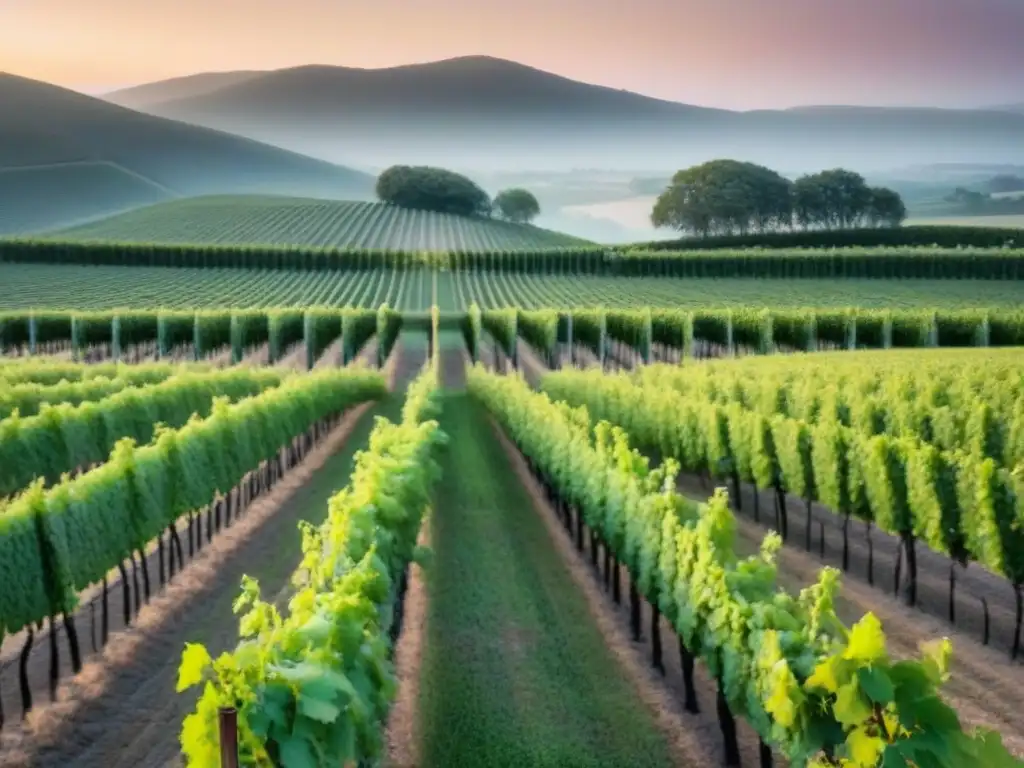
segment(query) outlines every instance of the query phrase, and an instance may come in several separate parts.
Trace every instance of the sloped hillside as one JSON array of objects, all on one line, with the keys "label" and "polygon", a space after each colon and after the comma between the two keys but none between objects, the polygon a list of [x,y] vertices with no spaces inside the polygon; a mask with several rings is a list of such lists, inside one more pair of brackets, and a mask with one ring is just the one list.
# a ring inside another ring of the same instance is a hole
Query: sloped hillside
[{"label": "sloped hillside", "polygon": [[55,236],[84,240],[135,242],[290,245],[397,250],[513,250],[573,247],[586,241],[533,226],[422,211],[410,211],[377,203],[251,196],[215,196],[163,203],[55,233]]},{"label": "sloped hillside", "polygon": [[223,132],[147,115],[41,82],[0,73],[0,234],[33,232],[174,197],[206,194],[247,193],[310,195],[354,199],[368,198],[372,191],[373,178],[356,171]]}]

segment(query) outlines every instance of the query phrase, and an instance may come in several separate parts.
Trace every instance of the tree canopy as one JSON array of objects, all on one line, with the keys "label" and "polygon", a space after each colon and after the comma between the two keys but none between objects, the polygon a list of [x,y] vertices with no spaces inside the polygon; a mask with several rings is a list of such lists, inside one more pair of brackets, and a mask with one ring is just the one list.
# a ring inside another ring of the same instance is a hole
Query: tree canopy
[{"label": "tree canopy", "polygon": [[377,178],[376,191],[378,198],[383,202],[406,208],[464,215],[488,216],[491,212],[491,202],[486,192],[466,176],[445,169],[423,166],[407,166],[397,165],[387,169]]},{"label": "tree canopy", "polygon": [[540,214],[540,206],[535,196],[527,190],[520,188],[512,188],[500,192],[494,199],[493,206],[496,212],[506,220],[518,223],[527,223]]},{"label": "tree canopy", "polygon": [[801,227],[807,229],[828,229],[862,227],[899,226],[906,217],[906,208],[898,193],[886,188],[871,188],[859,174],[843,169],[834,169],[802,177],[793,182],[770,169],[759,165],[731,160],[714,160],[676,173],[667,189],[657,198],[650,220],[656,227],[671,227],[704,237],[714,234],[741,234],[782,231]]}]

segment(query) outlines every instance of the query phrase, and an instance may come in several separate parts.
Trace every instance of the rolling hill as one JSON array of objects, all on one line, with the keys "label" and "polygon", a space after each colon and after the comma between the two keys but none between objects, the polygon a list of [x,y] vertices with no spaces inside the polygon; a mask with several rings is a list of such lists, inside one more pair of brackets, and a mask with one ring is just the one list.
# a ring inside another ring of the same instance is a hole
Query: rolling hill
[{"label": "rolling hill", "polygon": [[237,193],[297,194],[360,199],[371,196],[373,179],[365,174],[245,138],[134,111],[52,85],[7,74],[0,76],[0,234],[37,232],[167,199],[202,194]]},{"label": "rolling hill", "polygon": [[[183,97],[179,81],[147,86],[147,112],[230,131],[336,162],[357,155],[364,164],[437,163],[468,169],[585,167],[671,169],[715,157],[729,156],[799,171],[844,164],[867,170],[934,161],[1007,162],[1024,159],[1024,116],[1001,111],[848,107],[825,107],[739,112],[686,105],[576,81],[513,62],[480,55],[383,69],[307,66],[250,75],[209,90],[201,79],[199,91]],[[111,100],[125,99],[124,92],[109,95]]]},{"label": "rolling hill", "polygon": [[578,246],[587,242],[533,226],[420,211],[410,211],[377,203],[260,196],[210,196],[160,203],[89,224],[51,233],[56,237],[78,240],[165,243],[199,243],[252,245],[284,245],[393,250],[474,250],[478,251],[525,250]]}]

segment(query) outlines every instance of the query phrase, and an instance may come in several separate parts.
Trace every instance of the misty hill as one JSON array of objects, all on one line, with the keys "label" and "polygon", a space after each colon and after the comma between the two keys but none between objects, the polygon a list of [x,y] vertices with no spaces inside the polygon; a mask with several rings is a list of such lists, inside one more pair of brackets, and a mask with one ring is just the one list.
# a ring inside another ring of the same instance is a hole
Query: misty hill
[{"label": "misty hill", "polygon": [[318,247],[448,251],[452,250],[503,251],[571,247],[586,243],[570,236],[532,226],[487,219],[404,209],[377,203],[265,196],[209,196],[159,203],[85,225],[51,233],[57,237],[78,240],[160,243],[314,246]]},{"label": "misty hill", "polygon": [[697,107],[579,82],[509,61],[481,56],[381,69],[309,66],[267,72],[188,97],[175,96],[168,85],[166,99],[145,108],[155,114],[223,129],[337,162],[358,158],[361,164],[385,166],[396,162],[445,164],[462,169],[594,167],[671,170],[715,157],[735,157],[804,172],[842,164],[867,170],[934,161],[1009,162],[1024,160],[1024,116],[997,111],[840,107],[823,107],[742,112]]},{"label": "misty hill", "polygon": [[104,96],[107,101],[136,110],[142,110],[165,101],[204,95],[220,88],[238,84],[266,73],[262,71],[233,71],[227,72],[203,73],[170,79],[119,90]]},{"label": "misty hill", "polygon": [[141,113],[45,83],[0,73],[0,222],[0,234],[37,231],[175,197],[217,193],[256,193],[301,194],[364,199],[372,193],[373,178],[355,171],[238,136]]}]

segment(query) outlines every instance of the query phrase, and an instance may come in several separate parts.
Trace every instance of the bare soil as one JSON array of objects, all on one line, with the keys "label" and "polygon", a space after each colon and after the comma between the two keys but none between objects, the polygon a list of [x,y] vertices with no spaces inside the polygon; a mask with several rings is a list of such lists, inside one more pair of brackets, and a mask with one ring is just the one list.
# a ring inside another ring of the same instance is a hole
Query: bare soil
[{"label": "bare soil", "polygon": [[[410,568],[403,608],[402,630],[395,648],[394,660],[396,677],[398,681],[398,693],[389,716],[386,733],[387,753],[386,764],[391,768],[417,768],[421,764],[419,722],[417,711],[422,653],[428,625],[428,606],[429,594],[423,569],[414,563]],[[417,542],[421,546],[430,547],[430,521],[425,517]]]}]

